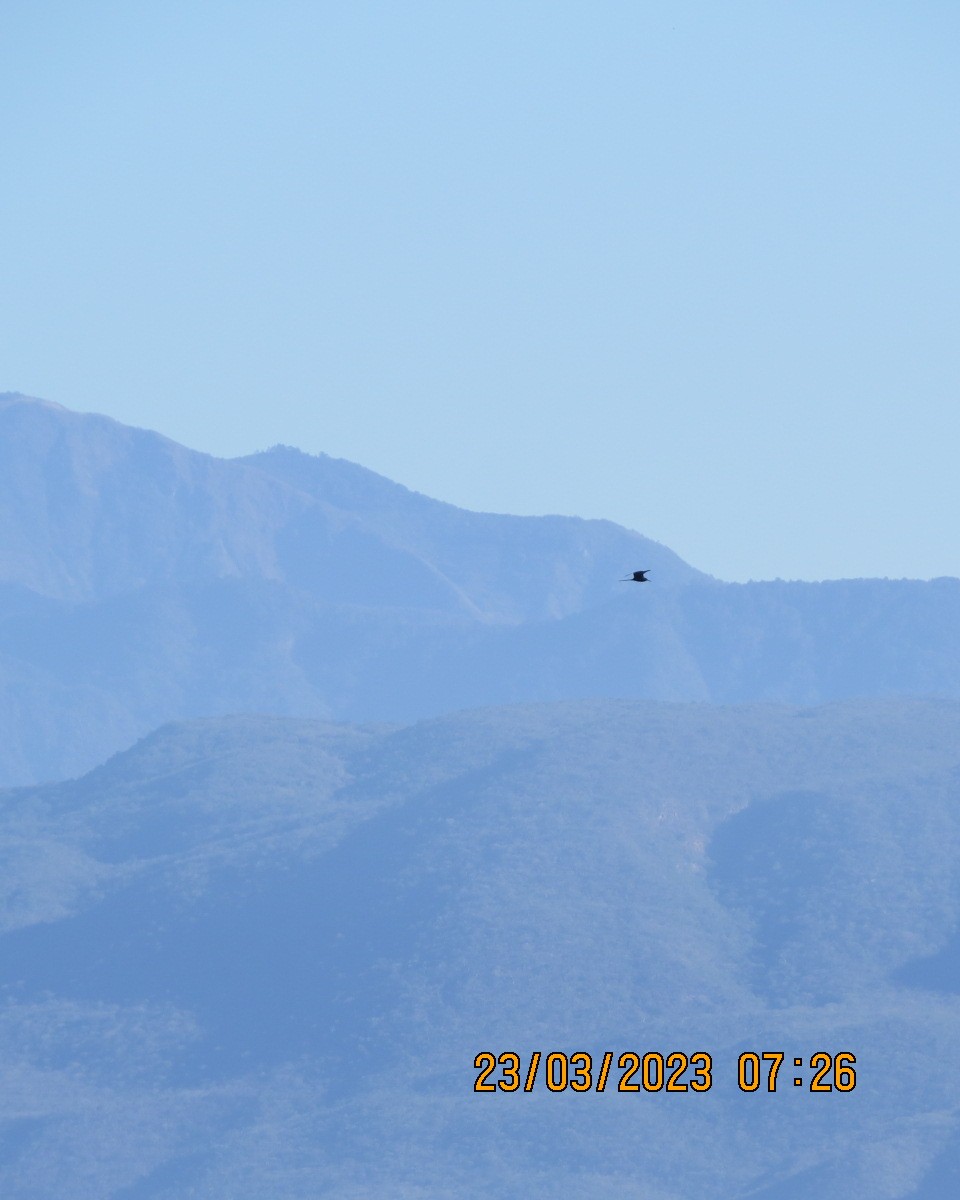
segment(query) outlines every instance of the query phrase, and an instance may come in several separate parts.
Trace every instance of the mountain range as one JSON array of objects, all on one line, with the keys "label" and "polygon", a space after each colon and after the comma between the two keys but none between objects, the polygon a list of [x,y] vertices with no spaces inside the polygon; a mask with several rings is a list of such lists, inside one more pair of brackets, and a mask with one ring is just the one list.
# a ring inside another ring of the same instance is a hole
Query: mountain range
[{"label": "mountain range", "polygon": [[[391,728],[276,717],[211,718],[167,725],[78,781],[5,791],[0,808],[5,924],[0,941],[0,1194],[13,1200],[299,1200],[373,1197],[635,1200],[953,1200],[960,1166],[960,913],[960,703],[857,700],[813,708],[599,701],[483,709]],[[532,1053],[594,1056],[591,1090],[475,1092],[477,1054],[517,1053],[525,1074]],[[618,1091],[621,1053],[711,1054],[713,1084],[706,1092]],[[741,1055],[783,1054],[775,1090],[739,1088]],[[853,1055],[856,1087],[837,1091],[834,1057]],[[828,1091],[813,1092],[817,1053],[829,1055]],[[614,1055],[610,1087],[597,1090],[603,1053]]]},{"label": "mountain range", "polygon": [[[960,581],[865,580],[731,584],[708,577],[653,540],[609,522],[557,516],[521,517],[470,512],[424,497],[350,462],[282,447],[227,461],[184,448],[160,435],[9,392],[0,397],[0,715],[5,733],[0,753],[0,784],[25,784],[77,775],[166,721],[249,712],[361,722],[408,722],[468,707],[606,697],[732,703],[768,700],[807,705],[860,696],[960,697]],[[638,566],[651,569],[651,584],[641,587],[619,581]]]},{"label": "mountain range", "polygon": [[[115,421],[10,393],[0,398],[0,1071],[0,1195],[11,1200],[367,1200],[561,1200],[954,1200],[960,1179],[960,580],[725,583],[699,572],[663,545],[606,521],[470,513],[418,494],[352,463],[283,447],[222,461]],[[633,1053],[684,1062],[684,1088],[619,1090]],[[586,1091],[545,1085],[576,1062],[592,1055]],[[708,1087],[692,1088],[693,1064],[709,1054]],[[509,1092],[511,1053],[525,1082]],[[494,1091],[476,1090],[486,1060]],[[650,584],[621,582],[642,566]]]}]

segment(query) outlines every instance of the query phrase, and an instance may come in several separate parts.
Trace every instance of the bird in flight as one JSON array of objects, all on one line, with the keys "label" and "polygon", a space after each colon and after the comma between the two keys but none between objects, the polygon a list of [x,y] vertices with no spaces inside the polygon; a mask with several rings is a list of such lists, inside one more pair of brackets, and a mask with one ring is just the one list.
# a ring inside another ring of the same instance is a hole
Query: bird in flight
[{"label": "bird in flight", "polygon": [[625,577],[619,581],[634,581],[639,583],[650,582],[647,578],[650,569],[634,571],[631,576]]}]

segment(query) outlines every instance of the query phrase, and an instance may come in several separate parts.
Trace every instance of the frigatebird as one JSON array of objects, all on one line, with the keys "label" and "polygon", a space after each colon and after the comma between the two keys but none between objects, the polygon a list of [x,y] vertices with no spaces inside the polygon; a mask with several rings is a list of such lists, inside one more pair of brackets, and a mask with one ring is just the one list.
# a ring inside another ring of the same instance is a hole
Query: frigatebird
[{"label": "frigatebird", "polygon": [[650,569],[634,571],[631,576],[625,577],[619,581],[634,581],[639,583],[650,582],[647,578]]}]

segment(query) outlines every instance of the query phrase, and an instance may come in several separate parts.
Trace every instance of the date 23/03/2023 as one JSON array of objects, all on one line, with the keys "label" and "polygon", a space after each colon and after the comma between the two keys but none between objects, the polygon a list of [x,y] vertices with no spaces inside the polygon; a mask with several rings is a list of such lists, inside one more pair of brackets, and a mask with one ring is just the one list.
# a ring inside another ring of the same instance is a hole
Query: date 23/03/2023
[{"label": "date 23/03/2023", "polygon": [[[607,1090],[623,1092],[708,1092],[714,1084],[714,1057],[706,1052],[623,1052],[615,1059],[611,1050],[595,1057],[587,1052],[570,1053],[533,1051],[528,1057],[509,1051],[496,1054],[484,1050],[475,1056],[474,1067],[477,1072],[473,1090],[478,1093],[533,1092],[539,1082],[552,1092],[603,1092]],[[792,1061],[796,1075],[786,1073],[782,1083],[814,1092],[850,1092],[856,1087],[855,1055],[845,1050],[834,1054],[818,1050],[807,1059],[795,1056]],[[740,1053],[737,1065],[738,1088],[745,1092],[776,1092],[780,1070],[787,1056],[783,1050]]]}]

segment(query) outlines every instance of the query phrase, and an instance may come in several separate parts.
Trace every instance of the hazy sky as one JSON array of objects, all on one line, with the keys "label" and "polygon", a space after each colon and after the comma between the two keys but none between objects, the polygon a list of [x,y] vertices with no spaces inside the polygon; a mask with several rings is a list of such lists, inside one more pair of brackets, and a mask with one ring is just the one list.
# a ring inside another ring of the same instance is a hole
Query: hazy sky
[{"label": "hazy sky", "polygon": [[312,2],[4,0],[1,6],[0,390],[19,390],[156,429],[195,448],[230,456],[282,442],[353,459],[428,494],[475,509],[609,517],[668,544],[694,565],[725,578],[960,575],[960,360],[958,356],[960,7],[955,0],[651,3],[420,0]]}]

